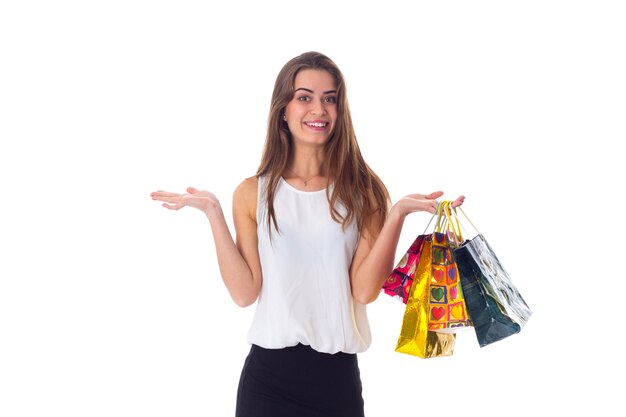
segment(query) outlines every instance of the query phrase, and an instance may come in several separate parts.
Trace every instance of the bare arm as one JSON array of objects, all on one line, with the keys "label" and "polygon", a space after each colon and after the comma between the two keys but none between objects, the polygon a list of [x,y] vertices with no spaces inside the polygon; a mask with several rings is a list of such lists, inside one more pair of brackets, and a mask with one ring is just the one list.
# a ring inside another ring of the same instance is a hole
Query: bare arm
[{"label": "bare arm", "polygon": [[[362,304],[366,304],[376,300],[384,282],[393,269],[394,265],[397,246],[405,219],[408,214],[418,211],[424,211],[435,214],[438,202],[435,200],[444,194],[440,192],[435,192],[427,195],[414,194],[404,197],[392,206],[387,219],[382,227],[378,236],[374,238],[367,227],[362,233],[361,239],[354,256],[351,268],[351,277],[352,293],[355,299]],[[451,205],[455,208],[463,203],[465,197],[461,196]]]},{"label": "bare arm", "polygon": [[204,212],[209,221],[214,239],[219,268],[224,282],[233,300],[242,307],[254,303],[259,294],[262,280],[260,264],[257,247],[256,218],[256,179],[252,178],[242,182],[235,191],[233,198],[233,215],[237,239],[235,243],[227,224],[219,202],[215,195],[207,191],[199,191],[193,188],[188,188],[186,194],[181,194],[158,191],[151,194],[153,200],[164,201],[163,206],[168,209],[177,210],[185,206],[194,207]]}]

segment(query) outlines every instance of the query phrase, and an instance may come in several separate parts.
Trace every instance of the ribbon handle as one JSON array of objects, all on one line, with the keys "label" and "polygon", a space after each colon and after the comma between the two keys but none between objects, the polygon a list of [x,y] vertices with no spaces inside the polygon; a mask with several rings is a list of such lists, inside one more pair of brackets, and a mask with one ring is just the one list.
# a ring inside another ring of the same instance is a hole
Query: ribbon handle
[{"label": "ribbon handle", "polygon": [[[458,209],[469,223],[477,234],[480,234],[480,232],[467,215],[459,205]],[[457,212],[457,208],[454,208],[454,215],[456,218],[458,223],[458,219],[459,217]]]},{"label": "ribbon handle", "polygon": [[456,208],[452,208],[452,201],[445,200],[440,202],[439,203],[436,211],[431,218],[422,234],[426,234],[432,222],[436,218],[434,229],[434,232],[439,233],[447,233],[454,242],[459,245],[463,242],[461,227],[456,212]]}]

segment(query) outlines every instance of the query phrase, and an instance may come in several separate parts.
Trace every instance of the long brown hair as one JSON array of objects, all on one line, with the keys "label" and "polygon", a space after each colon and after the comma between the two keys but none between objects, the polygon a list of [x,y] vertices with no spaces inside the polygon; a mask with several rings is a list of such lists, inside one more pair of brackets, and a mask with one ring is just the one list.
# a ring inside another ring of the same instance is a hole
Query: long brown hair
[{"label": "long brown hair", "polygon": [[[326,191],[329,202],[332,218],[344,227],[355,218],[360,232],[364,225],[375,237],[386,218],[389,202],[389,193],[381,180],[364,161],[357,142],[348,105],[345,82],[342,73],[334,62],[326,56],[317,52],[307,52],[292,59],[283,66],[275,81],[268,120],[268,129],[261,162],[256,176],[267,176],[266,198],[268,214],[267,219],[269,227],[273,223],[274,227],[279,230],[274,211],[273,202],[278,184],[292,157],[293,147],[292,137],[283,118],[286,106],[293,99],[296,75],[303,69],[325,70],[334,78],[337,92],[337,120],[329,138],[324,147],[325,156],[323,170],[327,173],[329,181],[335,183],[331,191],[329,186]],[[337,202],[341,202],[347,211],[343,217],[336,208]]]}]

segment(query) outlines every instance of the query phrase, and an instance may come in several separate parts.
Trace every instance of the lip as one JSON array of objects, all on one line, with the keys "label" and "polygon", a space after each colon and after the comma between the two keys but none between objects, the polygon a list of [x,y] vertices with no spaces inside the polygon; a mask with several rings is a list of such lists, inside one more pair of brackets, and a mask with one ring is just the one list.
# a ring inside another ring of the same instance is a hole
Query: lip
[{"label": "lip", "polygon": [[326,120],[318,119],[314,120],[304,121],[305,126],[306,126],[310,129],[318,131],[322,131],[326,129],[330,126],[330,122]]}]

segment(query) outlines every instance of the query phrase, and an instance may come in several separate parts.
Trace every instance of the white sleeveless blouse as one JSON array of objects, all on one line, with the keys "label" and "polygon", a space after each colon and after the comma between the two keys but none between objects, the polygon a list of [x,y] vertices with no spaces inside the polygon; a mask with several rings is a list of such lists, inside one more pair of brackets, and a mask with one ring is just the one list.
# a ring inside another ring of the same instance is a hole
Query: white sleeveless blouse
[{"label": "white sleeveless blouse", "polygon": [[[258,247],[262,269],[263,281],[252,324],[248,333],[248,342],[269,349],[277,349],[302,344],[311,346],[316,351],[327,353],[357,353],[365,351],[371,343],[371,334],[365,306],[355,301],[352,296],[349,275],[349,270],[359,237],[356,222],[351,222],[344,231],[341,224],[334,221],[331,216],[325,190],[310,192],[298,190],[281,178],[275,194],[274,205],[279,232],[272,227],[271,242],[268,231],[265,184],[264,178],[260,176],[258,186],[257,227]],[[340,213],[344,213],[344,206],[338,206]]]}]

